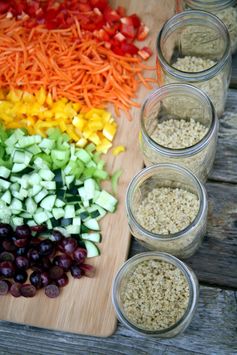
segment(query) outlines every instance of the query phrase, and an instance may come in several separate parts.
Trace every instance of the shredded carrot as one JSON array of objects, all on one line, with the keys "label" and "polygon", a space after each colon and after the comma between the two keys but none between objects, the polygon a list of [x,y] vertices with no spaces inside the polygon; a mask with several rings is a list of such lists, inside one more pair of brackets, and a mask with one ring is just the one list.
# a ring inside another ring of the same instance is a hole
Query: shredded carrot
[{"label": "shredded carrot", "polygon": [[71,101],[78,102],[87,107],[103,107],[109,103],[113,103],[117,116],[122,109],[131,120],[130,107],[140,107],[138,103],[134,101],[140,83],[150,90],[153,79],[143,77],[143,70],[154,70],[154,67],[144,65],[139,58],[117,55],[109,49],[105,48],[103,43],[91,37],[90,33],[82,33],[77,19],[71,27],[64,30],[46,30],[42,26],[34,27],[30,32],[22,25],[22,21],[17,21],[0,17],[0,88],[20,89],[34,94],[42,87],[51,94],[54,101],[64,97]]}]

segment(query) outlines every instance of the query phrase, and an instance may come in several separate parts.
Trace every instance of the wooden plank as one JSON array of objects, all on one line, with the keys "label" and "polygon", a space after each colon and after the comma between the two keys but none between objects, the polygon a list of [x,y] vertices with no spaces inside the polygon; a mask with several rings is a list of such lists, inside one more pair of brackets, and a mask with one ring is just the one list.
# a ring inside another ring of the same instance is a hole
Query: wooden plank
[{"label": "wooden plank", "polygon": [[219,136],[218,140],[216,158],[214,164],[213,170],[209,178],[216,181],[221,181],[237,183],[237,90],[229,90],[225,113],[224,114],[220,121]]},{"label": "wooden plank", "polygon": [[233,355],[237,353],[237,336],[236,338],[237,314],[236,293],[232,291],[222,290],[214,288],[205,287],[201,287],[198,307],[192,322],[186,331],[181,335],[172,339],[160,340],[138,336],[120,324],[115,334],[109,338],[99,339],[94,337],[80,336],[76,334],[56,332],[38,328],[22,326],[6,322],[0,322],[0,355],[33,355],[60,355],[58,354],[69,355],[73,354],[82,355],[90,355],[94,354],[99,355],[129,355],[143,355],[147,354],[151,355],[168,354],[182,355],[203,354]]},{"label": "wooden plank", "polygon": [[[42,290],[32,299],[19,298],[15,299],[9,295],[0,299],[0,319],[47,328],[103,336],[108,336],[115,331],[116,319],[110,296],[112,281],[117,270],[126,259],[130,242],[130,236],[125,213],[124,198],[127,186],[131,179],[142,167],[142,159],[138,145],[139,123],[139,110],[132,110],[133,122],[128,122],[124,113],[118,121],[119,125],[118,133],[114,144],[126,144],[127,152],[116,158],[110,154],[108,158],[108,170],[112,172],[122,167],[123,171],[118,196],[120,202],[117,212],[108,216],[102,221],[102,231],[103,239],[100,245],[101,257],[95,258],[92,262],[98,271],[94,279],[84,278],[80,280],[71,280],[68,287],[64,288],[59,298],[53,300],[47,299]],[[173,15],[175,11],[175,0],[160,0],[158,4],[156,0],[138,3],[134,0],[129,2],[123,1],[115,1],[116,4],[125,5],[129,13],[137,12],[153,31],[147,40],[147,45],[154,44],[158,32],[165,20]],[[147,89],[141,88],[136,101],[141,102],[147,94]]]},{"label": "wooden plank", "polygon": [[[237,185],[213,183],[207,183],[207,188],[209,203],[209,209],[207,233],[202,245],[195,255],[194,255],[186,261],[193,269],[197,275],[200,282],[221,287],[237,288],[237,207],[236,203],[237,199]],[[130,256],[131,256],[139,252],[145,251],[144,247],[133,241]]]}]

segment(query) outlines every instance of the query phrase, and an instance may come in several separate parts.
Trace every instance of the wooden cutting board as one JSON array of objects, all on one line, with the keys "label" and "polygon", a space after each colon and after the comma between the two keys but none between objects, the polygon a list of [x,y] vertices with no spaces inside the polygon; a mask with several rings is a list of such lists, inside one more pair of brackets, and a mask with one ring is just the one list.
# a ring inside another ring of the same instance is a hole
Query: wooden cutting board
[{"label": "wooden cutting board", "polygon": [[[139,124],[139,110],[133,110],[133,122],[128,122],[124,115],[118,119],[119,128],[114,145],[124,144],[127,151],[115,158],[110,152],[107,157],[107,167],[110,172],[122,168],[123,174],[120,180],[118,196],[119,200],[119,205],[115,214],[111,214],[105,217],[102,223],[102,233],[103,239],[100,245],[101,256],[89,260],[97,269],[96,275],[93,279],[85,278],[78,280],[71,280],[68,286],[63,290],[57,299],[48,299],[42,290],[38,292],[36,297],[31,299],[21,298],[14,298],[9,295],[0,298],[0,319],[39,327],[97,336],[109,336],[116,330],[116,319],[111,300],[111,288],[113,279],[117,271],[126,259],[128,254],[130,239],[125,210],[125,195],[127,187],[131,179],[142,167],[142,159],[138,144]],[[175,0],[169,0],[123,0],[113,1],[116,6],[120,5],[126,7],[129,14],[138,13],[152,31],[146,43],[155,51],[155,41],[158,33],[163,23],[175,13]],[[142,102],[148,93],[147,89],[142,88],[139,93],[137,101]],[[150,61],[150,65],[155,63],[155,54]],[[140,42],[140,46],[144,44]]]}]

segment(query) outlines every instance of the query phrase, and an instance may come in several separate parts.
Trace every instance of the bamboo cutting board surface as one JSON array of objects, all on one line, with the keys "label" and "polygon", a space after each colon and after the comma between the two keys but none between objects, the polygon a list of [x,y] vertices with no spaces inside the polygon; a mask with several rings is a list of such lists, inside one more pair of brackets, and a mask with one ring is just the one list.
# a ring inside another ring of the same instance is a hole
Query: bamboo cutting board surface
[{"label": "bamboo cutting board surface", "polygon": [[[9,295],[0,298],[0,319],[40,327],[51,329],[97,336],[110,336],[116,329],[116,319],[111,300],[111,287],[114,276],[127,257],[130,243],[130,237],[125,210],[125,195],[127,187],[131,179],[142,167],[142,159],[138,144],[139,124],[139,110],[133,110],[133,121],[129,123],[123,115],[118,121],[119,126],[114,146],[121,144],[126,145],[126,152],[115,158],[110,152],[106,158],[108,171],[113,171],[122,168],[123,173],[120,179],[118,195],[119,203],[116,213],[107,215],[102,222],[102,241],[100,245],[101,255],[88,261],[96,267],[96,275],[93,279],[85,278],[78,280],[71,280],[68,286],[64,288],[57,299],[50,299],[45,296],[43,290],[39,291],[33,299],[15,298]],[[128,9],[128,14],[138,13],[151,31],[147,43],[155,52],[155,39],[163,23],[175,13],[175,0],[129,0],[112,1],[115,6],[121,5]],[[139,93],[137,101],[142,102],[148,93],[147,89],[142,88]],[[155,64],[155,55],[152,56],[149,64]],[[144,45],[141,41],[140,47]]]}]

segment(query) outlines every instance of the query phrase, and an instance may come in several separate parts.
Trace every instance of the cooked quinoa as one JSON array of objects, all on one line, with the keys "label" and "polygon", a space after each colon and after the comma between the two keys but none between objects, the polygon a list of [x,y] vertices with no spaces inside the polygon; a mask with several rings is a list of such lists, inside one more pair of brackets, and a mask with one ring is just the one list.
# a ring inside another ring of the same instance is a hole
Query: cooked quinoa
[{"label": "cooked quinoa", "polygon": [[166,329],[173,325],[182,318],[187,308],[189,300],[189,288],[188,283],[182,271],[172,264],[158,259],[150,259],[140,262],[131,274],[127,278],[122,289],[121,298],[124,313],[129,320],[137,326],[143,329],[150,330],[159,330]]},{"label": "cooked quinoa", "polygon": [[180,149],[190,147],[198,143],[206,134],[208,130],[204,125],[197,121],[191,118],[190,120],[178,119],[171,119],[158,123],[154,131],[151,135],[152,139],[159,144],[165,147],[173,149]]},{"label": "cooked quinoa", "polygon": [[136,207],[134,214],[139,224],[149,231],[158,234],[169,235],[181,231],[191,224],[197,215],[200,203],[198,197],[193,193],[181,188],[160,187],[156,187],[149,192],[140,205]]},{"label": "cooked quinoa", "polygon": [[[227,75],[221,72],[212,78],[206,81],[198,82],[190,82],[190,84],[194,85],[202,90],[208,95],[212,102],[216,110],[218,117],[220,117],[224,111],[224,107],[226,99],[228,83],[227,80]],[[208,69],[212,67],[216,64],[213,60],[209,59],[205,59],[200,57],[190,56],[184,56],[186,57],[176,59],[178,60],[171,65],[180,71],[191,73],[201,72]],[[177,81],[173,78],[167,75],[166,80],[166,84]],[[188,114],[188,111],[192,112],[192,106],[186,105],[185,110]]]}]

